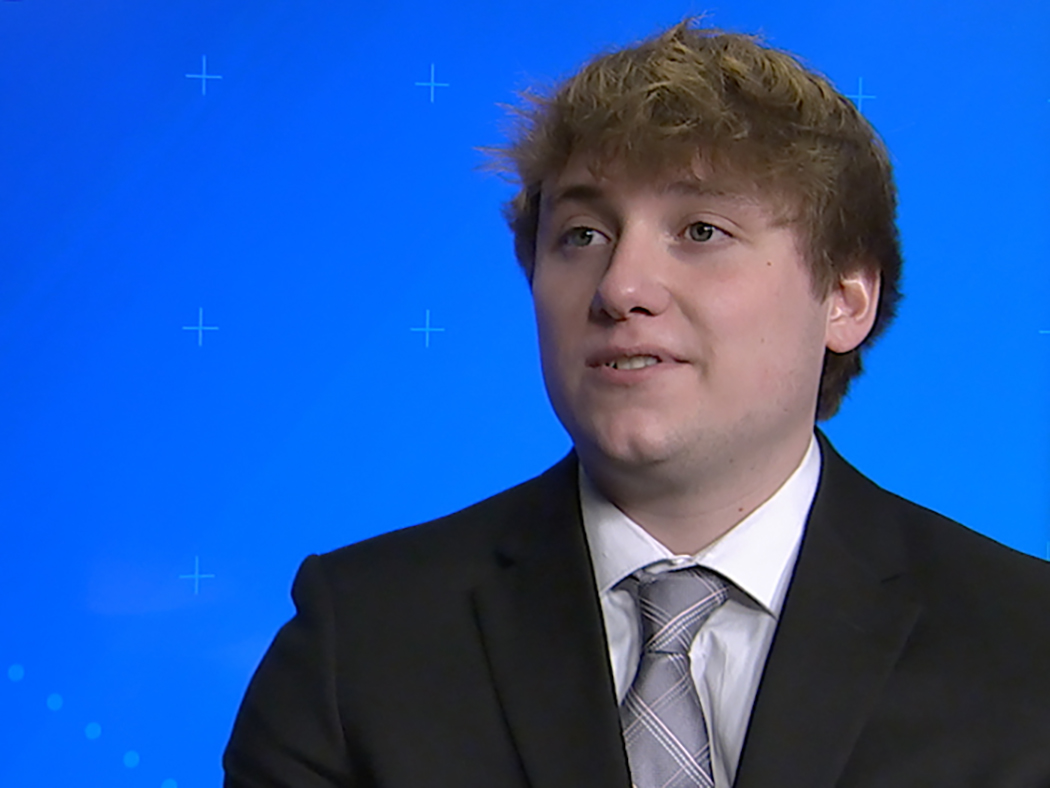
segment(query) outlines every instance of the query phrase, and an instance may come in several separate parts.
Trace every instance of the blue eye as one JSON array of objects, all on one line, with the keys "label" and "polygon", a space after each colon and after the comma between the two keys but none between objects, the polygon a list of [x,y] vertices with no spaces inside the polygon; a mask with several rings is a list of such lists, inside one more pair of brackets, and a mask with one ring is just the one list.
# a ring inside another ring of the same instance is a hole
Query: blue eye
[{"label": "blue eye", "polygon": [[697,222],[690,225],[687,229],[687,234],[690,240],[702,242],[710,240],[717,228],[710,224],[703,222]]},{"label": "blue eye", "polygon": [[589,246],[600,234],[597,230],[583,226],[571,228],[561,237],[561,244],[569,246],[580,247]]}]

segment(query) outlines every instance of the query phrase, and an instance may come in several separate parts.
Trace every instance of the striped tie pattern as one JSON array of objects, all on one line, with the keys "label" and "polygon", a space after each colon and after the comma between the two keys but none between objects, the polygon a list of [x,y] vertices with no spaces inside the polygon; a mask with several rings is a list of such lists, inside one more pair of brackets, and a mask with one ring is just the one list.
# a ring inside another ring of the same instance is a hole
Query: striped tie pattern
[{"label": "striped tie pattern", "polygon": [[700,566],[657,574],[641,570],[624,582],[635,593],[642,624],[642,653],[637,674],[621,705],[620,713],[626,749],[634,788],[711,788],[714,784],[708,731],[691,673],[689,650],[700,628],[706,620],[728,597],[727,581]]}]

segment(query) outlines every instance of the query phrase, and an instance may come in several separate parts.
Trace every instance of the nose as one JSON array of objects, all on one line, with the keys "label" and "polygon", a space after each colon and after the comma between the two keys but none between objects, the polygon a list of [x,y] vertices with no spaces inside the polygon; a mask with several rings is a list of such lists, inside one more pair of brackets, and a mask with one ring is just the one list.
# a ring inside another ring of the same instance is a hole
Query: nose
[{"label": "nose", "polygon": [[595,317],[623,321],[633,314],[657,315],[667,310],[671,296],[665,284],[665,251],[658,233],[651,228],[640,225],[624,229],[613,247],[604,272],[597,286],[591,306],[592,313]]}]

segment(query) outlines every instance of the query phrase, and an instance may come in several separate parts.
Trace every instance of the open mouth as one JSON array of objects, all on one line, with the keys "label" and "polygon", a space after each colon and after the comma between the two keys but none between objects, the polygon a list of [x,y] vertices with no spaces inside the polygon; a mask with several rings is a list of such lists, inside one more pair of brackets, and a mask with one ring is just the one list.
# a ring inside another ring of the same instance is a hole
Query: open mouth
[{"label": "open mouth", "polygon": [[607,362],[603,366],[619,370],[633,370],[640,369],[661,363],[660,359],[651,355],[636,355],[623,357]]}]

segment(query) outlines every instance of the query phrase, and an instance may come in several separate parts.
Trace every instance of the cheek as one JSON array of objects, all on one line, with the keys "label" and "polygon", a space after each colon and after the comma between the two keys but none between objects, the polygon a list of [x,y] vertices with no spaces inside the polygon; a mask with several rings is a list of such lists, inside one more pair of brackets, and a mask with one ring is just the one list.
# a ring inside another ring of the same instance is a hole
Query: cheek
[{"label": "cheek", "polygon": [[574,334],[564,304],[545,295],[542,290],[534,289],[534,310],[542,373],[548,388],[560,389],[566,382],[565,378],[572,352],[573,338]]},{"label": "cheek", "polygon": [[769,289],[766,283],[748,281],[722,291],[717,299],[711,301],[706,312],[712,329],[740,354],[750,349],[752,353],[776,345],[784,339],[783,333],[787,317],[783,294]]},{"label": "cheek", "polygon": [[818,384],[823,364],[824,348],[823,324],[815,304],[794,294],[795,301],[784,301],[771,313],[762,338],[763,356],[765,360],[765,385],[785,397],[795,398],[801,391],[807,394]]},{"label": "cheek", "polygon": [[717,301],[712,302],[710,311],[711,327],[721,338],[721,360],[748,377],[757,376],[764,385],[776,385],[776,380],[798,374],[801,368],[808,368],[815,360],[819,364],[823,356],[823,325],[819,308],[807,291],[794,282],[774,282],[759,278],[749,280],[723,293]]},{"label": "cheek", "polygon": [[559,277],[549,273],[534,276],[532,288],[533,306],[541,348],[545,352],[570,350],[585,330],[588,319],[590,302],[585,284],[574,278]]},{"label": "cheek", "polygon": [[551,308],[551,302],[544,297],[542,293],[534,290],[534,312],[538,339],[542,356],[546,360],[555,347],[555,340],[561,336],[563,330],[559,323],[559,314]]}]

